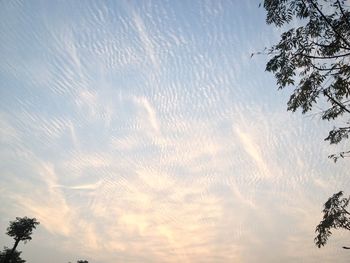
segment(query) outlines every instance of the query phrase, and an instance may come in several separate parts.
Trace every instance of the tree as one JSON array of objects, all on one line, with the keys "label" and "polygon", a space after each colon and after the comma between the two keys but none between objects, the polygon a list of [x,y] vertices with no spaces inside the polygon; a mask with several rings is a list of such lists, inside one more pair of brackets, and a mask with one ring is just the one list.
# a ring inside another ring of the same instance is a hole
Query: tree
[{"label": "tree", "polygon": [[[13,253],[12,258],[8,261],[6,262],[13,263],[23,263],[27,262],[20,257],[21,252],[20,252],[16,250]],[[11,249],[4,247],[4,249],[1,253],[0,251],[0,262],[2,263],[7,261],[5,261],[9,256],[11,252]]]},{"label": "tree", "polygon": [[90,263],[86,260],[78,260],[77,263]]},{"label": "tree", "polygon": [[[336,144],[348,138],[350,133],[350,102],[349,98],[350,94],[350,17],[349,6],[342,0],[264,0],[264,7],[267,12],[266,23],[281,27],[295,21],[300,25],[289,29],[282,34],[279,42],[267,50],[267,54],[271,57],[266,66],[266,71],[274,73],[279,90],[293,85],[294,89],[287,104],[290,111],[294,112],[299,109],[304,113],[308,112],[316,106],[328,105],[320,113],[322,119],[330,121],[337,119],[344,123],[339,127],[334,127],[325,139],[332,144]],[[350,150],[328,156],[335,161],[339,158],[350,157]]]},{"label": "tree", "polygon": [[[266,23],[280,27],[288,25],[289,29],[282,33],[279,42],[266,50],[270,58],[266,66],[266,71],[274,73],[279,90],[290,86],[294,88],[287,104],[287,110],[294,112],[300,108],[303,114],[315,108],[323,108],[320,113],[322,119],[329,121],[339,120],[341,125],[333,128],[325,139],[331,144],[337,144],[348,139],[350,132],[350,21],[350,6],[343,0],[264,0],[264,7],[267,12]],[[317,235],[314,241],[318,247],[325,246],[332,229],[342,228],[350,231],[350,220],[349,213],[346,209],[350,198],[341,198],[343,192],[335,193],[325,204],[323,212],[323,219],[316,228]],[[330,156],[335,162],[340,158],[350,157],[350,149]],[[294,27],[290,24],[294,21],[293,25],[299,25]]]},{"label": "tree", "polygon": [[[350,201],[350,197],[346,198],[340,198],[343,196],[343,192],[340,191],[332,196],[332,197],[328,199],[324,206],[323,214],[323,219],[316,228],[316,233],[318,233],[315,239],[315,243],[319,248],[327,243],[328,239],[332,233],[331,230],[332,228],[337,229],[341,229],[350,230],[350,213],[346,209]],[[349,249],[349,247],[342,247],[345,249]]]},{"label": "tree", "polygon": [[17,216],[15,221],[10,221],[10,225],[7,229],[7,235],[13,237],[15,241],[14,245],[9,254],[7,254],[5,258],[4,263],[8,263],[12,260],[15,253],[17,247],[20,241],[24,241],[24,243],[32,239],[31,237],[33,229],[36,229],[36,226],[40,223],[34,218],[23,217],[23,218],[18,217]]}]

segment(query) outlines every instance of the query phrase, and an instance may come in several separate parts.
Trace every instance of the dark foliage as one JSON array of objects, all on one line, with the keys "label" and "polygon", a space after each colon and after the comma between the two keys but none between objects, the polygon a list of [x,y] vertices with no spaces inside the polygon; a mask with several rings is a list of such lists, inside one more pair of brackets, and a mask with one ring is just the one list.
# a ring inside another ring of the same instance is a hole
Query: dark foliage
[{"label": "dark foliage", "polygon": [[[14,251],[11,259],[9,259],[11,253],[11,249],[4,247],[4,250],[0,252],[0,261],[1,263],[5,262],[14,263],[25,263],[26,261],[21,258],[20,255],[22,253],[16,250]],[[4,261],[7,260],[9,261]]]},{"label": "dark foliage", "polygon": [[[350,111],[350,16],[349,7],[343,0],[264,0],[264,7],[267,12],[266,23],[281,27],[298,20],[299,27],[291,28],[282,34],[279,42],[271,47],[267,52],[271,57],[266,66],[267,71],[274,73],[279,90],[293,85],[293,91],[288,102],[288,110],[295,111],[299,109],[304,113],[310,111],[316,104],[320,105],[326,101],[328,106],[321,113],[321,118],[329,121],[337,119],[343,121],[344,125],[333,129],[325,139],[332,144],[336,144],[348,138],[350,131],[349,115]],[[346,151],[338,154],[330,155],[336,162],[338,158],[348,157],[350,152]]]},{"label": "dark foliage", "polygon": [[10,222],[10,226],[7,229],[7,235],[11,236],[12,237],[17,241],[17,240],[27,242],[27,241],[32,239],[31,237],[33,229],[36,229],[36,226],[40,224],[39,223],[35,218],[22,217],[24,218],[16,217],[16,220]]},{"label": "dark foliage", "polygon": [[4,258],[1,263],[9,263],[13,261],[11,260],[14,260],[16,249],[20,241],[24,241],[25,243],[33,238],[31,238],[31,237],[33,229],[36,229],[36,227],[40,223],[34,218],[23,217],[23,218],[18,217],[17,216],[15,221],[11,221],[9,226],[7,229],[7,235],[8,235],[14,238],[15,242],[12,249],[4,256]]},{"label": "dark foliage", "polygon": [[[323,214],[323,219],[316,228],[317,235],[314,241],[318,247],[324,246],[327,242],[328,239],[332,233],[330,229],[337,229],[342,228],[340,229],[350,230],[350,214],[346,209],[349,203],[350,198],[342,198],[344,192],[338,192],[328,199],[324,206]],[[348,249],[348,247],[344,247],[342,248]]]}]

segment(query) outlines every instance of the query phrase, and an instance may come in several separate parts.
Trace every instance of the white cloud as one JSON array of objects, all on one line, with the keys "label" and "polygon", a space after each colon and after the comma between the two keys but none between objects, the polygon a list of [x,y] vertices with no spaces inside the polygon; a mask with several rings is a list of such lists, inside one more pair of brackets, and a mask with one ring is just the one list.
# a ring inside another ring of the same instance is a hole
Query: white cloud
[{"label": "white cloud", "polygon": [[39,175],[41,180],[44,184],[43,186],[37,185],[26,186],[34,190],[31,194],[27,193],[22,194],[20,193],[16,193],[14,198],[19,205],[25,210],[36,217],[43,227],[53,234],[58,234],[68,236],[72,233],[72,222],[75,212],[68,204],[62,191],[55,187],[58,183],[57,175],[52,164],[40,162],[35,164],[36,171]]},{"label": "white cloud", "polygon": [[156,112],[154,108],[150,103],[148,99],[144,97],[134,97],[133,101],[137,104],[141,111],[140,112],[140,119],[143,120],[145,115],[147,116],[147,121],[145,122],[141,122],[145,125],[147,125],[148,122],[149,124],[149,126],[153,131],[156,135],[160,135],[160,127]]},{"label": "white cloud", "polygon": [[149,34],[144,22],[140,16],[140,15],[133,11],[132,13],[132,17],[134,24],[135,27],[138,33],[142,43],[144,49],[148,57],[152,63],[152,64],[158,72],[160,68],[160,64],[153,41]]},{"label": "white cloud", "polygon": [[235,132],[243,146],[243,147],[246,152],[255,162],[259,170],[260,174],[262,174],[264,178],[268,178],[272,176],[271,175],[269,171],[269,167],[267,165],[261,153],[261,151],[260,147],[249,134],[250,133],[243,132],[237,127],[235,127]]}]

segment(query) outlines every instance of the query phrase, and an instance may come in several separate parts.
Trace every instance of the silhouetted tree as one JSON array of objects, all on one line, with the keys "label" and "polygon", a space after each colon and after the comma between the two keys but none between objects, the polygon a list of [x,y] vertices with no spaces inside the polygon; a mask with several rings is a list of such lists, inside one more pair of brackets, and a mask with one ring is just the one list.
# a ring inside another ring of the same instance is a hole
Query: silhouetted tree
[{"label": "silhouetted tree", "polygon": [[[21,252],[15,250],[12,255],[11,259],[6,262],[12,263],[23,263],[27,262],[20,257]],[[6,247],[4,247],[4,250],[0,252],[0,262],[2,263],[7,261],[4,261],[8,259],[12,250]]]},{"label": "silhouetted tree", "polygon": [[[288,101],[288,110],[295,112],[298,108],[304,113],[309,112],[317,103],[318,106],[329,105],[320,113],[322,119],[330,121],[339,118],[345,124],[331,130],[325,140],[332,144],[336,144],[348,138],[350,133],[350,102],[349,98],[350,94],[350,18],[349,5],[345,4],[343,0],[264,0],[264,7],[267,12],[266,23],[280,27],[289,24],[289,29],[282,33],[279,42],[267,50],[267,54],[271,57],[266,66],[267,71],[274,73],[279,90],[293,85],[294,90]],[[329,155],[336,162],[338,158],[350,157],[350,151],[345,151],[338,154]],[[297,21],[298,26],[290,28],[290,23]]]},{"label": "silhouetted tree", "polygon": [[32,239],[31,237],[33,229],[36,229],[36,226],[40,223],[34,218],[23,217],[23,218],[18,217],[17,216],[15,221],[10,221],[10,225],[7,229],[7,235],[13,237],[15,241],[14,245],[9,254],[7,254],[5,258],[4,263],[9,263],[12,258],[17,247],[20,241],[24,241],[24,243]]},{"label": "silhouetted tree", "polygon": [[[350,201],[350,197],[346,198],[342,198],[343,192],[340,191],[332,196],[332,197],[328,199],[324,206],[323,214],[323,219],[316,228],[316,233],[318,233],[315,239],[315,242],[318,247],[324,246],[327,242],[328,239],[332,233],[331,230],[332,228],[337,229],[341,229],[350,230],[350,212],[346,209]],[[350,249],[347,247],[342,247],[345,249]]]},{"label": "silhouetted tree", "polygon": [[[300,108],[303,114],[313,109],[315,105],[328,105],[320,113],[323,120],[331,121],[337,119],[342,121],[343,125],[333,128],[325,139],[332,144],[336,144],[349,138],[350,132],[350,18],[349,5],[346,5],[344,0],[264,0],[264,7],[267,12],[266,22],[277,27],[288,25],[289,29],[282,33],[279,42],[267,50],[267,54],[271,57],[266,66],[267,71],[274,73],[279,90],[290,86],[294,88],[287,104],[289,110],[294,112]],[[323,219],[316,228],[317,236],[314,241],[318,247],[324,246],[331,233],[330,228],[342,228],[350,231],[349,214],[345,208],[349,202],[348,198],[339,199],[342,195],[341,191],[329,199],[325,204]],[[350,157],[350,150],[328,156],[336,162],[340,158]],[[292,24],[297,26],[291,26],[291,22],[298,22]]]},{"label": "silhouetted tree", "polygon": [[78,260],[77,263],[90,263],[86,260]]}]

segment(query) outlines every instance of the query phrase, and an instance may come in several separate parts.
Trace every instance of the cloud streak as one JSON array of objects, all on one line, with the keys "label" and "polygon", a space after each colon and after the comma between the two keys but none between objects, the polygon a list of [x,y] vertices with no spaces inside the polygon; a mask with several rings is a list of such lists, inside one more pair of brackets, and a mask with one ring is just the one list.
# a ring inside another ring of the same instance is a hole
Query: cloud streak
[{"label": "cloud streak", "polygon": [[[335,247],[342,242],[342,236],[322,252],[312,250],[313,227],[318,223],[322,202],[335,191],[349,188],[346,176],[347,164],[334,165],[324,161],[328,150],[327,145],[319,144],[327,127],[285,112],[284,103],[265,87],[273,87],[271,80],[262,75],[264,59],[248,60],[249,54],[267,39],[261,35],[273,35],[262,25],[261,14],[248,4],[235,4],[224,2],[150,2],[130,4],[121,2],[101,4],[72,2],[69,6],[58,5],[54,11],[43,3],[24,3],[22,7],[5,3],[6,11],[18,8],[18,13],[0,11],[7,26],[1,25],[6,45],[0,46],[5,62],[1,63],[0,72],[5,84],[0,97],[0,186],[2,229],[6,228],[3,222],[21,214],[36,217],[42,224],[33,241],[40,240],[28,250],[28,261],[36,261],[41,242],[52,259],[62,262],[65,255],[77,253],[94,261],[107,262],[283,262],[348,260]],[[43,17],[51,17],[44,23],[39,23]],[[242,17],[254,17],[245,22]],[[238,27],[244,24],[249,30]]]}]

